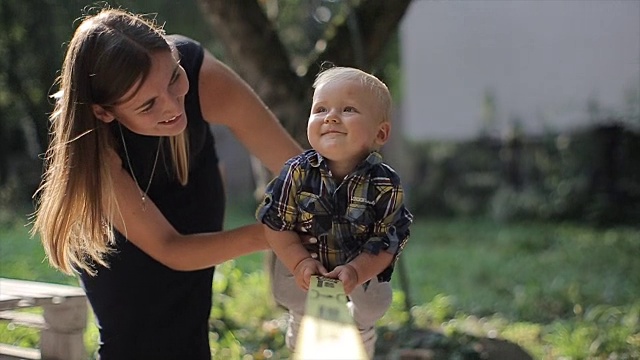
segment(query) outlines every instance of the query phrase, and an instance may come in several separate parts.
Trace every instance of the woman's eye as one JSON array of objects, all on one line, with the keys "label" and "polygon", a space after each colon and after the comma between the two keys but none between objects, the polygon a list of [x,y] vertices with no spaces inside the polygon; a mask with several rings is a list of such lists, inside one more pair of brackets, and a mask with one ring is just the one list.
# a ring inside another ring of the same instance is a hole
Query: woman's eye
[{"label": "woman's eye", "polygon": [[155,101],[152,101],[139,112],[144,114],[147,113],[148,113],[152,110],[155,103]]},{"label": "woman's eye", "polygon": [[169,84],[172,85],[177,81],[180,76],[180,72],[178,71],[176,71],[171,79]]},{"label": "woman's eye", "polygon": [[180,60],[178,60],[176,66],[174,70],[169,84],[171,85],[175,83],[181,75],[183,69],[180,65]]}]

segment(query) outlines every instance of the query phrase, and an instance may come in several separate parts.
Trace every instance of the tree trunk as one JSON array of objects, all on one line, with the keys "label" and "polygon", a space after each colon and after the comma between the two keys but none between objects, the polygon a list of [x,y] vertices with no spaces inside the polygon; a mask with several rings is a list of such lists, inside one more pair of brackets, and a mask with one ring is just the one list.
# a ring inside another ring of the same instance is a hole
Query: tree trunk
[{"label": "tree trunk", "polygon": [[[412,0],[395,0],[391,1],[371,0],[362,0],[356,8],[352,9],[349,19],[336,29],[335,34],[331,39],[327,39],[328,44],[325,51],[320,54],[314,64],[320,64],[324,61],[328,61],[338,66],[349,66],[356,67],[368,72],[375,72],[378,61],[383,53],[388,42],[397,31],[398,27]],[[307,73],[305,83],[310,84],[315,76],[319,69],[311,69]]]},{"label": "tree trunk", "polygon": [[[306,133],[306,120],[311,101],[312,83],[319,69],[310,67],[304,77],[299,77],[291,67],[287,52],[274,27],[256,0],[198,0],[203,12],[226,51],[227,63],[244,78],[276,115],[287,129],[303,146],[307,144]],[[338,25],[332,38],[327,40],[327,49],[315,59],[311,59],[308,63],[318,65],[323,61],[329,61],[339,66],[354,66],[366,71],[372,72],[390,38],[394,35],[402,18],[410,5],[411,0],[382,1],[378,0],[363,0],[351,11],[350,20]]]},{"label": "tree trunk", "polygon": [[253,0],[200,0],[199,3],[218,38],[224,46],[227,58],[225,62],[247,81],[288,130],[301,144],[305,144],[307,110],[310,104],[308,98],[308,86],[291,70],[288,55],[276,31],[257,1]]}]

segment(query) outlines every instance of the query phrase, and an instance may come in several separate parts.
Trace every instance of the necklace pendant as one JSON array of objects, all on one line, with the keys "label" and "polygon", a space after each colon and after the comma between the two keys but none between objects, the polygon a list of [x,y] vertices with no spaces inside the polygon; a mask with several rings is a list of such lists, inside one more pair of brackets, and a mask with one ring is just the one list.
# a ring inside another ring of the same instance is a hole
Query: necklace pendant
[{"label": "necklace pendant", "polygon": [[129,156],[128,151],[121,124],[118,122],[122,144],[129,169],[132,177],[139,189],[141,194],[141,198],[142,202],[141,207],[143,211],[146,211],[146,195],[150,188],[155,172],[159,156],[161,146],[162,142],[162,137],[158,137],[158,143],[152,169],[151,170],[151,174],[145,190],[142,192],[141,186],[136,177]]}]

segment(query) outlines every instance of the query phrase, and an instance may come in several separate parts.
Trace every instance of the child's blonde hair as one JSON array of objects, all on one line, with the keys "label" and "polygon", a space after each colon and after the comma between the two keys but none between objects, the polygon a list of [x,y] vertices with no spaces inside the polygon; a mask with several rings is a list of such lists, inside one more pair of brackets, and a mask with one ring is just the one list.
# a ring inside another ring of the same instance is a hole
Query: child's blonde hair
[{"label": "child's blonde hair", "polygon": [[318,74],[314,82],[313,87],[315,89],[329,82],[342,80],[359,81],[365,86],[369,88],[379,101],[379,105],[381,108],[382,122],[391,121],[392,100],[390,92],[385,83],[373,75],[356,68],[348,67],[331,67],[322,71]]}]

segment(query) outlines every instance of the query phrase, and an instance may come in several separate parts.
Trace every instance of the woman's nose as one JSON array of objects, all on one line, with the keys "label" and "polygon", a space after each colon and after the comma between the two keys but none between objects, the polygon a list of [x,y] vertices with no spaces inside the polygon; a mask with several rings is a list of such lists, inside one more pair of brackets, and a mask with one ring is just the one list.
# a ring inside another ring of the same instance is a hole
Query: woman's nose
[{"label": "woman's nose", "polygon": [[179,97],[172,95],[171,95],[167,97],[167,104],[166,109],[170,112],[181,112],[182,102],[181,104],[180,97]]},{"label": "woman's nose", "polygon": [[181,99],[186,93],[186,91],[183,91],[184,86],[175,86],[169,88],[166,94],[167,106],[168,109],[174,112],[176,111],[181,112],[182,104]]},{"label": "woman's nose", "polygon": [[162,108],[162,116],[169,118],[181,113],[184,111],[182,105],[181,98],[176,96],[170,92],[168,92],[161,98]]}]

